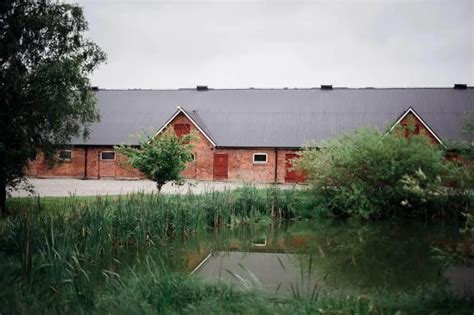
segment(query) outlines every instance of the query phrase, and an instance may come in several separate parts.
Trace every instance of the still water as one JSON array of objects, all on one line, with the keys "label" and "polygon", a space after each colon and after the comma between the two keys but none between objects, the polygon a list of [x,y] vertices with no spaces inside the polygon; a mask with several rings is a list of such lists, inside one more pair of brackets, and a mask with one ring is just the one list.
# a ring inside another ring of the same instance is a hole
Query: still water
[{"label": "still water", "polygon": [[454,249],[469,255],[474,255],[474,247],[459,231],[459,226],[451,224],[416,222],[396,222],[366,223],[320,220],[314,221],[283,222],[264,225],[248,225],[231,228],[215,229],[204,233],[194,234],[159,246],[159,258],[174,270],[189,273],[210,282],[223,281],[244,289],[257,289],[269,295],[313,296],[317,294],[355,294],[377,292],[419,292],[425,290],[447,290],[457,295],[474,295],[474,267],[447,258],[439,253],[435,248]]}]

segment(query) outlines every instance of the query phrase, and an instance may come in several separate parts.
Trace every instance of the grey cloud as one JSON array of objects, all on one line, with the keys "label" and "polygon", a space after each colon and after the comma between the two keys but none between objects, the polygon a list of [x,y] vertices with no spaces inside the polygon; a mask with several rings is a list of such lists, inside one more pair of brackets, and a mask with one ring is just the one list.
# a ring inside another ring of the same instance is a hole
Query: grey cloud
[{"label": "grey cloud", "polygon": [[176,88],[207,84],[213,87],[306,87],[329,83],[340,86],[450,86],[456,82],[474,84],[473,14],[473,1],[249,1],[130,1],[80,0],[90,25],[90,35],[109,55],[108,63],[94,74],[93,83],[105,88]]}]

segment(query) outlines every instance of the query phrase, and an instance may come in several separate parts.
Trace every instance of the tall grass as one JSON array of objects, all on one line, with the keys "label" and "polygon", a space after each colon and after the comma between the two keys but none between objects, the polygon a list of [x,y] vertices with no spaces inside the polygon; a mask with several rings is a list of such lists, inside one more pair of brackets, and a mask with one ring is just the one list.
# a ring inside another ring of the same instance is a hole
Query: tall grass
[{"label": "tall grass", "polygon": [[124,277],[117,278],[107,283],[103,293],[98,299],[95,311],[99,313],[128,314],[173,314],[185,313],[196,314],[355,314],[359,315],[396,314],[471,314],[474,300],[467,298],[457,298],[449,295],[426,293],[418,293],[410,295],[397,295],[391,296],[382,294],[371,297],[365,294],[354,296],[336,296],[312,294],[295,294],[293,298],[269,298],[250,290],[244,289],[240,290],[222,283],[216,284],[207,283],[186,275],[168,272],[151,261],[147,260],[138,270],[134,270]]},{"label": "tall grass", "polygon": [[8,270],[1,279],[0,290],[10,288],[13,283],[16,289],[1,293],[1,305],[12,305],[11,311],[27,304],[34,307],[35,303],[46,305],[59,312],[75,309],[87,312],[94,306],[95,287],[115,273],[114,266],[120,263],[115,259],[126,249],[146,250],[147,246],[162,245],[177,237],[187,237],[194,233],[214,227],[257,222],[267,222],[273,218],[290,218],[295,216],[297,204],[301,202],[302,196],[300,192],[282,192],[277,188],[258,190],[254,187],[246,187],[234,191],[212,192],[201,195],[168,195],[139,193],[115,197],[99,197],[89,200],[73,197],[67,198],[54,206],[54,211],[46,211],[39,199],[26,199],[14,202],[14,215],[0,224],[0,257],[6,256],[1,263],[2,270]]},{"label": "tall grass", "polygon": [[163,248],[172,244],[175,238],[191,238],[200,231],[217,227],[302,217],[312,212],[307,192],[296,190],[281,190],[276,187],[260,190],[250,186],[232,191],[212,192],[201,195],[166,195],[141,193],[115,197],[99,197],[88,199],[72,197],[64,199],[51,210],[45,209],[40,199],[25,199],[14,203],[15,214],[0,223],[0,313],[50,314],[87,313],[116,313],[121,314],[144,313],[261,313],[265,314],[284,313],[314,313],[371,314],[394,313],[395,308],[377,308],[369,298],[347,297],[321,299],[313,294],[310,299],[269,299],[251,292],[242,292],[224,285],[207,284],[186,275],[173,273],[150,259],[143,262],[135,261],[134,267],[130,270],[122,264],[122,255],[140,251],[139,257],[146,256],[148,247]]}]

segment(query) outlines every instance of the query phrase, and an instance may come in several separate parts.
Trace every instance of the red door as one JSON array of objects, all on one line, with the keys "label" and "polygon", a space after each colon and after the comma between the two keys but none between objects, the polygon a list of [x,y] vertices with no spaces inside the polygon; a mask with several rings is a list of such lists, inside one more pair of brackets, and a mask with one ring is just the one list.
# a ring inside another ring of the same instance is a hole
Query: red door
[{"label": "red door", "polygon": [[289,182],[296,183],[304,181],[304,175],[299,172],[292,170],[293,165],[292,160],[298,158],[298,155],[294,153],[288,153],[290,154],[286,154],[286,167],[285,182]]},{"label": "red door", "polygon": [[217,180],[223,180],[228,178],[228,154],[215,154],[214,157],[214,179]]}]

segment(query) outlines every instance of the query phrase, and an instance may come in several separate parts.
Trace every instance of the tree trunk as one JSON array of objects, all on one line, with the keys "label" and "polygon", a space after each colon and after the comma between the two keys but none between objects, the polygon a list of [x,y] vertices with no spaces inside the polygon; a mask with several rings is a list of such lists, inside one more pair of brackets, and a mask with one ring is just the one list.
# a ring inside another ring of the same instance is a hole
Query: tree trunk
[{"label": "tree trunk", "polygon": [[6,214],[6,179],[5,152],[4,147],[2,143],[0,143],[0,216],[5,216]]},{"label": "tree trunk", "polygon": [[5,217],[6,215],[6,184],[5,186],[3,179],[0,184],[0,216]]}]

